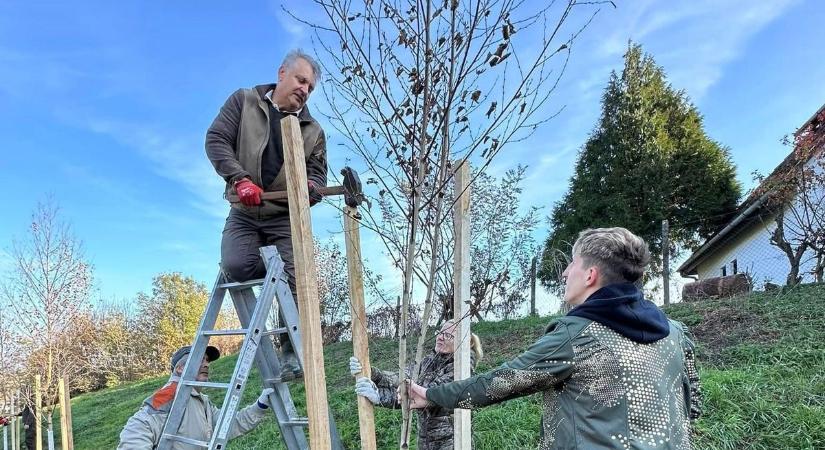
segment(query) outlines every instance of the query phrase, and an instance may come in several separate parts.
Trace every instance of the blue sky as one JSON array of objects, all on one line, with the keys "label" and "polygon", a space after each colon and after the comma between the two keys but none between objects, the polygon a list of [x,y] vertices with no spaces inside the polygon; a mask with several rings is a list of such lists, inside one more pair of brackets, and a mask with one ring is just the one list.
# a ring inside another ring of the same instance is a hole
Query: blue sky
[{"label": "blue sky", "polygon": [[[221,200],[222,184],[202,152],[204,132],[231,91],[273,80],[282,55],[293,46],[312,50],[308,30],[284,17],[280,4],[306,18],[317,14],[306,1],[250,2],[62,2],[16,1],[0,3],[0,169],[6,194],[0,230],[0,248],[7,249],[13,236],[22,236],[35,204],[52,193],[95,267],[99,297],[131,300],[138,291],[149,291],[153,275],[166,271],[180,271],[210,285],[216,275],[221,231],[228,206]],[[628,39],[640,42],[666,71],[673,86],[685,90],[704,115],[707,134],[730,148],[742,184],[751,187],[751,171],[769,172],[789,151],[778,142],[825,103],[825,61],[821,48],[825,3],[818,1],[758,1],[746,0],[656,1],[617,1],[618,9],[604,8],[573,48],[573,57],[553,105],[565,107],[564,112],[525,142],[509,147],[491,168],[495,174],[522,163],[529,166],[523,204],[550,207],[564,192],[578,151],[599,116],[601,94],[611,70],[620,68]],[[320,240],[341,230],[335,208],[313,208],[314,231]],[[329,136],[330,170],[336,172],[350,155],[343,154],[334,134]],[[310,98],[310,107],[323,109],[323,94]],[[9,265],[8,256],[0,252],[0,270]],[[379,247],[363,236],[368,251]]]}]

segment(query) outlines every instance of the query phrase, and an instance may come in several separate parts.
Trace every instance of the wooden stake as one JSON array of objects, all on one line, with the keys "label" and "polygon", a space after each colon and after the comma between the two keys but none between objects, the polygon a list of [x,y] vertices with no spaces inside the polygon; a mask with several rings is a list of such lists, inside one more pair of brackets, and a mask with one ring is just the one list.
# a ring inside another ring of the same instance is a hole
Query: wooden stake
[{"label": "wooden stake", "polygon": [[41,377],[38,373],[35,377],[35,409],[34,413],[35,419],[35,435],[36,439],[35,446],[35,450],[42,450],[42,432],[41,419],[42,415],[41,410],[42,405],[41,388]]},{"label": "wooden stake", "polygon": [[[357,208],[346,206],[344,212],[344,228],[346,247],[350,300],[351,305],[353,353],[362,364],[362,373],[355,378],[362,376],[370,378],[371,372],[363,283],[363,264],[361,256],[360,234]],[[357,396],[361,445],[362,450],[373,450],[377,448],[375,435],[374,406],[366,397]]]},{"label": "wooden stake", "polygon": [[309,209],[308,190],[303,142],[298,119],[294,116],[288,115],[281,120],[284,160],[288,197],[289,212],[294,258],[296,289],[300,323],[303,342],[303,353],[304,377],[309,425],[310,446],[314,450],[325,450],[331,447],[322,336],[320,322],[319,296],[317,282],[317,270],[314,257],[314,244]]},{"label": "wooden stake", "polygon": [[[20,424],[22,417],[20,418],[15,417],[13,429],[13,441],[12,450],[19,450],[21,446],[20,441]],[[17,412],[17,409],[21,407],[20,402],[20,394],[18,391],[13,402],[15,413]]]},{"label": "wooden stake", "polygon": [[16,416],[18,407],[17,403],[18,401],[19,393],[16,393],[12,400],[12,423],[11,442],[11,446],[12,450],[19,450],[19,446],[18,442],[19,438],[19,421]]},{"label": "wooden stake", "polygon": [[[471,374],[470,349],[470,316],[469,311],[470,289],[470,217],[469,213],[470,205],[470,172],[469,161],[462,164],[459,160],[455,165],[457,169],[455,177],[454,232],[454,303],[453,310],[456,323],[454,357],[454,380],[460,380],[469,378]],[[454,412],[454,450],[470,450],[472,446],[471,417],[471,410],[456,408]]]},{"label": "wooden stake", "polygon": [[62,450],[73,450],[73,440],[71,410],[70,397],[69,392],[66,386],[65,379],[61,377],[59,380],[59,399],[61,411],[61,446]]},{"label": "wooden stake", "polygon": [[10,430],[9,437],[10,449],[16,450],[14,446],[15,440],[14,429],[17,424],[16,420],[16,416],[17,412],[15,402],[15,395],[12,395],[10,399],[10,422],[8,426]]}]

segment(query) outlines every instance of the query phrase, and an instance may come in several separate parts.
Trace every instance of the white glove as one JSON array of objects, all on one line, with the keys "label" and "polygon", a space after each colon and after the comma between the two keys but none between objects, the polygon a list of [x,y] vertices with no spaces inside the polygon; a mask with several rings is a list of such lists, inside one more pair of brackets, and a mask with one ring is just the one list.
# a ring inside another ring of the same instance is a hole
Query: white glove
[{"label": "white glove", "polygon": [[377,388],[374,382],[372,382],[369,378],[361,377],[356,380],[356,386],[355,390],[356,394],[360,395],[366,398],[375,405],[379,404],[379,396]]},{"label": "white glove", "polygon": [[258,399],[258,406],[261,407],[262,405],[266,407],[261,409],[266,409],[270,407],[269,395],[274,392],[274,388],[266,388],[262,390],[262,391]]},{"label": "white glove", "polygon": [[351,375],[355,376],[359,375],[362,371],[362,366],[360,362],[355,356],[351,356],[349,362],[349,366]]}]

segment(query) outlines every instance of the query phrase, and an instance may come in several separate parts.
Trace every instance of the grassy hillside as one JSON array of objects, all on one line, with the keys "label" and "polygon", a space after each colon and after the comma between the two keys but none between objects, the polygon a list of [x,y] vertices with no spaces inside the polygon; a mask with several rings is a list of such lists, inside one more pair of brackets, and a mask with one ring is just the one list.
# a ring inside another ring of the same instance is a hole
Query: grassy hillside
[{"label": "grassy hillside", "polygon": [[[813,449],[825,442],[825,286],[804,286],[782,294],[754,294],[746,297],[673,306],[667,309],[668,315],[689,325],[697,338],[705,401],[705,414],[697,426],[696,449]],[[115,448],[121,427],[143,400],[165,381],[164,377],[79,396],[73,400],[76,449]],[[536,395],[475,412],[473,417],[475,449],[511,449],[536,448],[541,408]],[[329,399],[340,431],[348,448],[358,448],[358,425],[355,399],[347,367],[352,345],[343,343],[326,347],[325,354]],[[519,320],[479,324],[474,328],[485,344],[486,354],[479,370],[486,370],[513,356],[539,336],[549,318],[527,318]],[[231,443],[229,449],[283,449],[275,421],[268,419],[254,431]],[[397,434],[400,427],[400,412],[376,408],[379,448],[397,448]],[[392,369],[398,360],[396,346],[390,340],[371,341],[372,358],[377,367]],[[213,379],[228,379],[234,366],[235,357],[225,357],[213,364]],[[245,403],[251,403],[258,395],[259,377],[254,373],[245,396]],[[303,408],[303,386],[296,383],[293,393],[299,408]],[[222,402],[222,392],[209,392],[216,404]]]}]

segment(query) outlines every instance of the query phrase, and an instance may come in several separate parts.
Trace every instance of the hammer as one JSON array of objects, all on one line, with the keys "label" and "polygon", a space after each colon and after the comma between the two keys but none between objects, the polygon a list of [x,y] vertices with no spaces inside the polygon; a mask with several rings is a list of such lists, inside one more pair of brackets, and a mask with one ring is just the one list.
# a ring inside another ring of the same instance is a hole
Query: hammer
[{"label": "hammer", "polygon": [[[352,207],[357,207],[366,200],[362,190],[362,185],[358,174],[350,167],[345,167],[340,171],[343,178],[342,185],[338,186],[320,187],[316,188],[317,192],[324,196],[339,195],[343,195],[346,205]],[[270,191],[261,193],[261,200],[287,200],[287,191]],[[231,203],[240,203],[239,197],[234,194],[227,194],[226,198]]]}]

